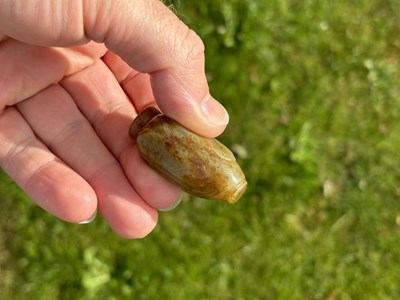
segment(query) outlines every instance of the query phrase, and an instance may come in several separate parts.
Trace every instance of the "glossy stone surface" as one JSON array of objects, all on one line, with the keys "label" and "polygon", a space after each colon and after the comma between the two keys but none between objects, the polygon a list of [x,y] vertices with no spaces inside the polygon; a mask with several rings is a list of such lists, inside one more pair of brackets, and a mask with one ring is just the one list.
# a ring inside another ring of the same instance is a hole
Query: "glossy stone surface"
[{"label": "glossy stone surface", "polygon": [[130,136],[136,140],[138,150],[141,156],[153,169],[186,192],[199,197],[234,203],[243,195],[247,186],[246,179],[235,158],[230,150],[217,140],[203,137],[192,132],[173,120],[163,115],[155,107],[149,107],[136,117],[130,128]]}]

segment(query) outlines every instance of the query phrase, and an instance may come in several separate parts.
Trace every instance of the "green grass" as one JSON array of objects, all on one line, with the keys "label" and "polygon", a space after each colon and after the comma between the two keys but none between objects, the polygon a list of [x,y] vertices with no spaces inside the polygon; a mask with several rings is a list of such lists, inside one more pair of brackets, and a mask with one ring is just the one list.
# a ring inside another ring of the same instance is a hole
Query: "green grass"
[{"label": "green grass", "polygon": [[82,226],[63,223],[39,209],[4,175],[0,175],[0,299],[338,299],[396,299],[400,297],[400,82],[400,4],[397,0],[281,1],[252,0],[206,1],[181,1],[174,3],[177,14],[202,37],[206,45],[207,69],[212,94],[230,110],[231,123],[220,139],[235,151],[248,179],[249,187],[245,197],[233,206],[187,197],[175,211],[161,214],[159,225],[151,235],[142,240],[128,241],[115,236],[100,217],[90,225]]}]

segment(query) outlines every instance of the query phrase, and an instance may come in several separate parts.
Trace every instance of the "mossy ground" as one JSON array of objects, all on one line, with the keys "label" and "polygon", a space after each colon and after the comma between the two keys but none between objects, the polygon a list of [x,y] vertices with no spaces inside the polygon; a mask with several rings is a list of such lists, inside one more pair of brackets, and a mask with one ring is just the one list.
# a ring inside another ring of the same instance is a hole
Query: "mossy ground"
[{"label": "mossy ground", "polygon": [[397,299],[400,295],[400,61],[400,2],[394,0],[324,1],[256,1],[248,0],[206,1],[181,1],[173,3],[176,13],[201,36],[206,45],[207,71],[212,94],[226,106],[231,116],[230,125],[220,139],[235,152],[250,184],[243,199],[233,206],[187,197],[173,212],[161,213],[159,225],[151,235],[141,240],[128,241],[117,237],[100,217],[88,226],[63,223],[39,209],[2,173],[0,180],[0,299],[337,299]]}]

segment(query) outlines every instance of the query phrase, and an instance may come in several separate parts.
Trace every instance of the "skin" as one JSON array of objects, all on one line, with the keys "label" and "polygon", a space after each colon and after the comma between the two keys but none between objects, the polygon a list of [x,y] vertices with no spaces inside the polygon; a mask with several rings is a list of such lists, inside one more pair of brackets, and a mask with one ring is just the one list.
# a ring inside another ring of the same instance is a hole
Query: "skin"
[{"label": "skin", "polygon": [[210,96],[204,70],[204,46],[199,37],[179,20],[166,6],[157,0],[95,1],[50,1],[0,0],[0,167],[6,171],[39,206],[65,221],[78,223],[87,220],[98,210],[117,233],[126,238],[140,238],[150,233],[157,223],[157,210],[173,206],[180,197],[181,191],[154,172],[139,156],[136,147],[126,133],[134,117],[147,105],[157,105],[164,113],[200,135],[214,138],[224,130],[228,122],[228,116],[224,108]]}]

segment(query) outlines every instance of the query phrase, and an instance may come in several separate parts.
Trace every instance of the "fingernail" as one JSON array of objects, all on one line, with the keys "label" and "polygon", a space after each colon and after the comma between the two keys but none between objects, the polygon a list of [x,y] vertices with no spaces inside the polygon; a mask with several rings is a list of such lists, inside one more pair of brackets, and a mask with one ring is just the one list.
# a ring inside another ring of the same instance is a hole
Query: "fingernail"
[{"label": "fingernail", "polygon": [[180,195],[175,202],[171,205],[165,208],[161,208],[157,210],[161,211],[170,211],[176,208],[180,203],[183,197],[183,192],[181,192]]},{"label": "fingernail", "polygon": [[209,94],[208,94],[204,100],[203,99],[202,108],[202,112],[204,116],[208,121],[210,123],[217,126],[224,126],[228,124],[229,120],[229,116],[227,112],[224,107]]},{"label": "fingernail", "polygon": [[80,222],[77,224],[87,224],[92,222],[96,217],[97,213],[97,208],[93,215],[86,220]]}]

